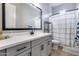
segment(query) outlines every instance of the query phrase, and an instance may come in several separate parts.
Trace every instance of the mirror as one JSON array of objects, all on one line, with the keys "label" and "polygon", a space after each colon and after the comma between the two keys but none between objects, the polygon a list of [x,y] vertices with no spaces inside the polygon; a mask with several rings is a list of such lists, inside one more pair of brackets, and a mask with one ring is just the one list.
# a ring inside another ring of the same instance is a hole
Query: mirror
[{"label": "mirror", "polygon": [[41,29],[42,27],[42,10],[38,7],[37,7],[34,5],[30,3],[3,3],[2,5],[2,9],[3,13],[2,14],[3,18],[2,16],[3,20],[3,27],[2,25],[3,29],[4,30],[24,30],[37,29]]}]

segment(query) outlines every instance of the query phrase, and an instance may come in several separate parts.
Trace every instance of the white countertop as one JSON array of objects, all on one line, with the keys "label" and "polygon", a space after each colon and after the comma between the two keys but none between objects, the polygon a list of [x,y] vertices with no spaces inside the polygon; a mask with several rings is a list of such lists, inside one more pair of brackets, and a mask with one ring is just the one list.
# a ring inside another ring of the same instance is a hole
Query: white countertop
[{"label": "white countertop", "polygon": [[2,50],[10,47],[15,46],[19,44],[26,43],[24,42],[29,42],[38,38],[40,38],[46,36],[51,35],[51,33],[36,33],[33,35],[28,34],[24,33],[21,33],[21,34],[13,36],[10,38],[2,40],[0,40],[0,50]]}]

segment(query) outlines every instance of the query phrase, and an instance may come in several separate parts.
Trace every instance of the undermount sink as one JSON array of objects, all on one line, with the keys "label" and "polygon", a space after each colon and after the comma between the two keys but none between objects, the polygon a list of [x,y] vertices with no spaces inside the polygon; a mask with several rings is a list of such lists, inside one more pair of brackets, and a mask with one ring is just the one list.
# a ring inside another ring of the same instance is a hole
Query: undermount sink
[{"label": "undermount sink", "polygon": [[5,36],[1,35],[0,38],[0,40],[4,40],[7,39],[12,37],[7,35]]},{"label": "undermount sink", "polygon": [[3,39],[7,39],[12,37],[7,35],[3,37],[5,38]]}]

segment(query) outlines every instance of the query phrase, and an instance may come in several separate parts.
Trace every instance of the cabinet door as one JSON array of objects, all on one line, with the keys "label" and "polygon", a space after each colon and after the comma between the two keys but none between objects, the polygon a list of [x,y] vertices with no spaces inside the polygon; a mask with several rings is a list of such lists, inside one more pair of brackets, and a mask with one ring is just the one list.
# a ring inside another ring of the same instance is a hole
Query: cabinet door
[{"label": "cabinet door", "polygon": [[40,45],[36,45],[38,46],[34,46],[32,49],[32,56],[40,56]]},{"label": "cabinet door", "polygon": [[6,54],[5,50],[0,50],[0,56],[5,56]]},{"label": "cabinet door", "polygon": [[40,46],[41,49],[40,50],[41,56],[47,56],[47,41],[43,41]]},{"label": "cabinet door", "polygon": [[31,52],[30,49],[28,50],[23,52],[17,55],[18,56],[31,56]]}]

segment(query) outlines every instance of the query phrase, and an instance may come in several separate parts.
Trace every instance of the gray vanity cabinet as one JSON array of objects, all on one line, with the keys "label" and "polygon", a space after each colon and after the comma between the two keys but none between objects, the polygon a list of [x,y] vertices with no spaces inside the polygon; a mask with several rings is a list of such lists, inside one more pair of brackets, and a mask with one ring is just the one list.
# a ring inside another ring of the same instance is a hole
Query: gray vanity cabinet
[{"label": "gray vanity cabinet", "polygon": [[0,56],[45,56],[49,55],[50,51],[51,53],[51,48],[52,40],[51,36],[43,36],[45,37],[41,37],[28,42],[19,44],[15,46],[10,47],[3,50],[0,50]]},{"label": "gray vanity cabinet", "polygon": [[6,50],[0,50],[0,56],[5,56],[6,54],[6,52],[5,54]]}]

